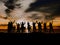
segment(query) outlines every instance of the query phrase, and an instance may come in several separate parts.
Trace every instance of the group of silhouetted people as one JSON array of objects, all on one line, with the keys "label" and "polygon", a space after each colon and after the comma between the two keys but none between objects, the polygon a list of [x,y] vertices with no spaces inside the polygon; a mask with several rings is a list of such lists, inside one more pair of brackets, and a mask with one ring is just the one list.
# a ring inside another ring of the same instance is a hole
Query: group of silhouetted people
[{"label": "group of silhouetted people", "polygon": [[21,31],[23,32],[26,28],[24,26],[25,22],[24,24],[23,21],[20,28],[20,24],[17,24],[17,29],[16,29],[15,25],[14,27],[12,22],[8,22],[8,33],[13,32],[13,30],[17,30],[18,33]]},{"label": "group of silhouetted people", "polygon": [[[44,24],[44,32],[50,32],[54,32],[52,23],[50,21],[49,25],[49,29],[47,29],[47,26],[45,22]],[[48,31],[48,30],[49,30],[50,31]]]},{"label": "group of silhouetted people", "polygon": [[[17,24],[17,28],[17,29],[16,28],[16,27],[14,27],[12,22],[9,22],[8,25],[8,32],[12,32],[14,30],[18,30],[17,31],[18,33],[23,32],[24,32],[25,29],[26,31],[26,27],[24,26],[25,24],[23,21],[21,24]],[[38,32],[42,32],[43,29],[45,33],[46,32],[47,32],[48,29],[47,28],[46,23],[44,23],[44,27],[42,28],[41,22],[36,23],[39,24],[38,25]],[[53,28],[52,23],[49,23],[49,32],[54,32]],[[28,21],[27,26],[28,32],[31,32],[31,26],[29,22]],[[37,28],[36,30],[36,24],[35,22],[32,23],[33,27],[33,32],[36,32]]]},{"label": "group of silhouetted people", "polygon": [[12,22],[8,22],[8,32],[12,32],[13,28],[13,23]]}]

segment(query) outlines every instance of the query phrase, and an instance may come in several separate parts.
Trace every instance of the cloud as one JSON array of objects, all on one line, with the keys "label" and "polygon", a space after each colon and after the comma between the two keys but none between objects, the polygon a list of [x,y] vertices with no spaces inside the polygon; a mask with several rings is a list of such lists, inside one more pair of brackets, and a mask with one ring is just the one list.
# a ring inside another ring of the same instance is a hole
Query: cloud
[{"label": "cloud", "polygon": [[6,17],[5,9],[7,9],[7,7],[5,7],[3,2],[0,1],[0,16]]},{"label": "cloud", "polygon": [[24,14],[26,9],[28,9],[31,3],[35,2],[35,0],[9,0],[5,2],[5,5],[7,8],[5,11],[8,17],[9,16],[10,16],[14,18],[14,17],[19,18],[23,17],[24,16],[25,18]]},{"label": "cloud", "polygon": [[60,16],[60,0],[35,0],[37,1],[33,3],[30,5],[30,9],[29,7],[25,12],[29,13],[27,12],[34,12],[32,11],[38,12],[49,13],[47,17],[46,14],[44,14],[45,18],[54,19],[54,16]]},{"label": "cloud", "polygon": [[[50,19],[51,15],[53,18],[54,16],[59,16],[60,15],[60,1],[59,0],[0,0],[1,1],[3,2],[3,6],[2,5],[0,5],[1,7],[4,7],[4,10],[3,11],[5,15],[7,15],[7,16],[10,15],[11,17],[13,17],[13,18],[15,17],[15,20],[16,18],[19,18],[19,19],[25,19],[28,18],[29,19],[29,18],[33,20],[39,19],[40,20],[40,19],[46,19],[46,18],[49,18]],[[1,3],[0,4],[1,4]],[[5,5],[4,5],[5,4]],[[3,9],[3,8],[2,9]],[[4,11],[5,11],[5,12]],[[6,13],[6,14],[5,13]]]},{"label": "cloud", "polygon": [[40,12],[38,11],[42,12],[40,11],[45,12],[51,13],[60,11],[58,10],[60,7],[59,8],[60,4],[60,1],[58,0],[37,0],[37,1],[31,4],[30,6],[31,7],[27,9],[26,12],[35,11],[36,11]]}]

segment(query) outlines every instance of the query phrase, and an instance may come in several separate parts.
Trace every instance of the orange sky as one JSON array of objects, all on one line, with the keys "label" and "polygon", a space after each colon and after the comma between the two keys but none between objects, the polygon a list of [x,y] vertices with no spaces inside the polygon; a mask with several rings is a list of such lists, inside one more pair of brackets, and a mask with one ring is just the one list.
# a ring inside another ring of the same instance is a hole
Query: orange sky
[{"label": "orange sky", "polygon": [[[54,19],[53,22],[53,26],[60,26],[60,17],[58,17]],[[3,24],[8,24],[9,20],[7,19],[1,19],[0,17],[0,25]],[[7,29],[7,26],[0,26],[0,29]],[[47,22],[47,26],[49,26],[49,22]]]},{"label": "orange sky", "polygon": [[[60,26],[60,17],[56,17],[53,21],[53,26]],[[0,18],[0,24],[8,24],[9,20],[8,19],[4,19]],[[47,22],[47,25],[49,25],[49,22]],[[28,20],[29,20],[29,19],[28,18]]]}]

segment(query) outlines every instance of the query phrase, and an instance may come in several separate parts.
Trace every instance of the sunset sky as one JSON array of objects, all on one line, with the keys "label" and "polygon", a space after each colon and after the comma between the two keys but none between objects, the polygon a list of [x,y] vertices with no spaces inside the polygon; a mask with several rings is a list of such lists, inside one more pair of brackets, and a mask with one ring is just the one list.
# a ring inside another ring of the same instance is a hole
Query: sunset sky
[{"label": "sunset sky", "polygon": [[[26,21],[27,22],[29,21],[32,22],[36,20],[38,20],[38,21],[43,21],[46,22],[46,21],[51,21],[51,20],[54,20],[54,25],[59,25],[60,22],[60,0],[0,0],[0,24],[3,24],[4,23],[4,24],[12,20],[15,20],[16,22]],[[5,19],[5,18],[7,18]],[[4,22],[2,23],[2,22]],[[3,21],[2,21],[3,20]]]}]

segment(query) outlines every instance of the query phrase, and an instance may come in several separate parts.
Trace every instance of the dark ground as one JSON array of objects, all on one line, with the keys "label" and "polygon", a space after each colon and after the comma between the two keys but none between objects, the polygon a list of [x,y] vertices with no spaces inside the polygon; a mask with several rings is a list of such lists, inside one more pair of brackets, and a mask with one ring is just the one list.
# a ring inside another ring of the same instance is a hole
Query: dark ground
[{"label": "dark ground", "polygon": [[25,33],[26,34],[20,33],[0,33],[0,39],[2,40],[6,39],[9,40],[21,40],[19,41],[24,40],[37,40],[41,41],[42,40],[47,41],[51,39],[52,40],[60,40],[60,34],[58,33],[52,34],[54,33],[48,33],[50,34],[44,33],[27,33],[29,34]]}]

